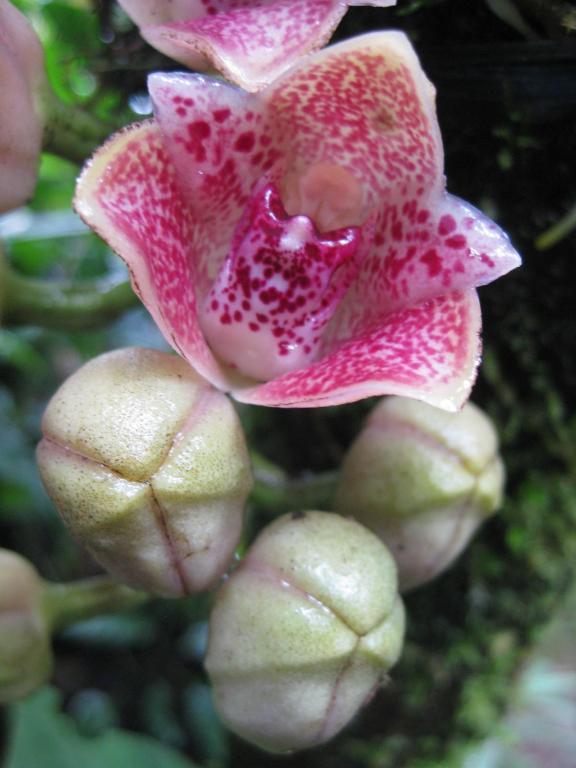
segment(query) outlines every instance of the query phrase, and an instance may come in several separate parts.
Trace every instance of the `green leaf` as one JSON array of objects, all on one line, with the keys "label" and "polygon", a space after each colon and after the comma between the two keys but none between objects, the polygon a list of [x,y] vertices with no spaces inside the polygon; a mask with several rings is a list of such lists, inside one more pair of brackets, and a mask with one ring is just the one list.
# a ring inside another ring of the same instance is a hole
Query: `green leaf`
[{"label": "green leaf", "polygon": [[135,765],[139,768],[195,768],[193,764],[173,751],[146,737],[117,730],[111,730],[95,738],[87,738],[79,733],[72,720],[59,711],[59,695],[54,689],[45,688],[26,701],[14,707],[12,740],[5,768],[30,768],[37,765],[41,755],[42,768],[100,768],[124,768]]}]

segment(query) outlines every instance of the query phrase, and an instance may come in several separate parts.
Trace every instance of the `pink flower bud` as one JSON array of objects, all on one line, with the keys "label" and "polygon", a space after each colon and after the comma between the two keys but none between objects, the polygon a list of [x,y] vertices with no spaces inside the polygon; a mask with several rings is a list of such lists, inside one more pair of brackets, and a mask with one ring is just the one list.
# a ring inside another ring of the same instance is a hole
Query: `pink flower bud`
[{"label": "pink flower bud", "polygon": [[15,553],[4,549],[0,549],[0,705],[26,696],[44,683],[51,673],[52,661],[50,634],[42,609],[43,584],[37,572],[28,561]]},{"label": "pink flower bud", "polygon": [[225,723],[235,732],[264,749],[277,753],[320,745],[335,735],[370,697],[401,653],[404,629],[404,610],[397,593],[396,569],[389,553],[376,537],[354,521],[328,513],[314,511],[283,516],[265,529],[256,540],[243,562],[219,592],[211,619],[206,666],[214,687],[216,705]]},{"label": "pink flower bud", "polygon": [[43,120],[40,114],[38,99],[39,93],[45,82],[43,52],[40,42],[24,15],[7,0],[0,1],[0,213],[23,205],[33,193],[36,182],[37,169],[42,142]]},{"label": "pink flower bud", "polygon": [[498,453],[497,435],[487,416],[470,402],[458,413],[450,413],[420,402],[404,398],[391,397],[385,399],[375,408],[363,430],[351,447],[344,461],[336,499],[336,511],[352,516],[380,536],[390,549],[397,562],[401,589],[404,591],[428,582],[451,565],[466,546],[481,523],[501,506],[505,469]]},{"label": "pink flower bud", "polygon": [[85,365],[64,383],[49,403],[43,421],[44,438],[38,448],[38,462],[44,485],[71,531],[110,573],[130,586],[167,596],[178,596],[207,589],[216,582],[229,565],[240,536],[244,503],[251,486],[251,473],[242,428],[228,398],[211,387],[176,356],[158,351],[133,348],[104,354]]}]

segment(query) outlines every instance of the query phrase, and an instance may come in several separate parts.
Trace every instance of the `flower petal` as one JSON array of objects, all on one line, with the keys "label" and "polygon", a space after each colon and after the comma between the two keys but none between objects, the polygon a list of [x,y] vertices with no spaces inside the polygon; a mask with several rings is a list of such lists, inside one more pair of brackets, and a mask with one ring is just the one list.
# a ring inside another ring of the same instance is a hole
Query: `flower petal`
[{"label": "flower petal", "polygon": [[134,287],[169,343],[203,375],[217,386],[227,389],[229,385],[207,346],[199,327],[194,289],[196,282],[195,256],[199,246],[198,228],[183,199],[171,159],[165,151],[157,123],[150,121],[129,128],[113,136],[94,156],[81,175],[76,192],[75,207],[80,216],[124,259],[130,270]]},{"label": "flower petal", "polygon": [[[272,4],[276,4],[279,0],[119,0],[119,3],[130,17],[140,26],[144,26],[200,18],[207,15],[214,15],[218,13],[226,13],[243,8],[259,8]],[[396,4],[396,0],[350,0],[346,2],[340,0],[341,4],[349,6],[364,6],[389,7]],[[314,4],[315,0],[308,0],[310,5]]]},{"label": "flower petal", "polygon": [[[197,0],[189,3],[188,13],[183,12],[184,3],[180,2],[168,20],[163,12],[160,25],[140,20],[142,36],[158,50],[194,69],[205,69],[207,61],[228,78],[250,91],[259,90],[281,74],[307,53],[324,45],[346,12],[348,3],[338,0],[212,0],[208,2]],[[394,4],[395,0],[378,0],[369,4],[385,7]],[[134,6],[134,2],[124,0],[124,7]],[[139,8],[138,17],[142,19],[146,16]]]},{"label": "flower petal", "polygon": [[189,208],[202,224],[205,243],[198,256],[197,267],[201,290],[205,292],[214,278],[227,251],[235,227],[258,179],[277,163],[283,152],[274,140],[276,135],[256,97],[215,79],[185,73],[159,74],[149,76],[148,84],[156,115],[161,128],[165,147],[172,159]]},{"label": "flower petal", "polygon": [[312,407],[342,404],[371,396],[393,394],[416,398],[447,410],[457,410],[467,398],[473,383],[479,359],[480,308],[476,292],[472,290],[447,294],[388,316],[381,326],[345,343],[337,350],[315,364],[286,375],[255,388],[234,392],[235,398],[242,402],[269,406],[292,407]]},{"label": "flower petal", "polygon": [[321,47],[329,38],[346,11],[346,5],[336,0],[279,0],[263,4],[257,3],[193,20],[180,21],[170,24],[141,28],[141,34],[149,43],[167,55],[193,68],[201,68],[205,60],[209,61],[218,71],[247,90],[257,91],[284,72],[298,59],[316,47]]},{"label": "flower petal", "polygon": [[407,201],[402,206],[386,205],[380,215],[376,227],[375,246],[363,263],[354,284],[339,309],[324,337],[325,348],[329,349],[379,322],[382,316],[450,291],[461,291],[489,283],[520,265],[521,259],[503,230],[474,206],[445,192],[436,203],[420,207],[416,201]]},{"label": "flower petal", "polygon": [[364,207],[363,218],[353,223],[361,224],[375,208],[380,208],[383,200],[393,203],[415,195],[430,197],[437,195],[443,190],[443,149],[435,112],[435,91],[423,73],[413,49],[405,35],[399,32],[377,32],[349,40],[309,57],[263,92],[262,98],[268,103],[271,117],[279,132],[291,138],[288,150],[291,161],[285,180],[287,185],[316,165],[334,164],[354,176],[363,185]]},{"label": "flower petal", "polygon": [[405,205],[402,210],[387,208],[388,215],[379,232],[387,247],[373,256],[378,262],[377,273],[372,268],[370,285],[377,285],[378,295],[393,309],[426,299],[447,291],[461,290],[489,283],[518,266],[522,261],[506,234],[480,211],[458,197],[445,193],[433,208]]},{"label": "flower petal", "polygon": [[[118,0],[119,4],[138,26],[168,23],[189,18],[198,18],[206,13],[206,4],[201,0]],[[224,0],[218,0],[225,5],[230,5]]]}]

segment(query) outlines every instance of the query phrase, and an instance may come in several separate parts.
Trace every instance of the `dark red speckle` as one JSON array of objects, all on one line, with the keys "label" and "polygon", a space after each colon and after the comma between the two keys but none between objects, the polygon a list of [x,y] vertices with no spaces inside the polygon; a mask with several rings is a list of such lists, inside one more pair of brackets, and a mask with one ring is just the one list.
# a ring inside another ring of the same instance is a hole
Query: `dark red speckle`
[{"label": "dark red speckle", "polygon": [[243,152],[250,152],[253,148],[255,144],[255,137],[253,132],[245,132],[239,136],[235,143],[234,147],[236,151]]},{"label": "dark red speckle", "polygon": [[455,249],[460,249],[466,247],[467,243],[467,238],[463,235],[459,234],[451,237],[446,240],[447,247]]},{"label": "dark red speckle", "polygon": [[224,122],[230,117],[231,113],[230,109],[226,108],[225,109],[221,109],[213,112],[214,120],[220,124]]},{"label": "dark red speckle", "polygon": [[455,220],[453,216],[446,214],[441,217],[438,226],[438,234],[444,237],[448,235],[455,231],[457,225]]},{"label": "dark red speckle", "polygon": [[434,249],[429,249],[421,258],[421,262],[427,266],[430,277],[434,277],[438,275],[441,271],[442,266],[442,262],[436,250]]}]

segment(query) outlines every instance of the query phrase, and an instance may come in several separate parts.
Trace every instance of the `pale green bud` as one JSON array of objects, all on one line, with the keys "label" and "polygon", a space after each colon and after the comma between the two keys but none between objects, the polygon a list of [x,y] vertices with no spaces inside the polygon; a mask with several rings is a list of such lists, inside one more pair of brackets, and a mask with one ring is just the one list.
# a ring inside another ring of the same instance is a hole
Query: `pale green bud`
[{"label": "pale green bud", "polygon": [[0,549],[0,705],[25,697],[43,684],[51,674],[52,666],[51,636],[42,609],[42,600],[44,588],[41,578],[29,562],[15,553],[4,549]]},{"label": "pale green bud", "polygon": [[166,596],[179,596],[212,587],[229,565],[241,533],[244,504],[253,482],[242,428],[229,399],[206,383],[179,357],[159,351],[131,348],[102,355],[85,365],[64,383],[49,403],[43,421],[44,438],[38,448],[38,463],[46,489],[72,532],[113,576],[133,587]]},{"label": "pale green bud", "polygon": [[424,584],[446,569],[464,549],[481,523],[501,506],[504,481],[504,466],[498,454],[497,434],[489,419],[478,407],[469,402],[459,413],[450,413],[418,401],[399,397],[390,397],[383,400],[374,410],[344,460],[335,502],[336,512],[354,517],[373,531],[386,543],[397,562],[401,591]]},{"label": "pale green bud", "polygon": [[276,753],[312,747],[328,740],[342,728],[371,696],[401,653],[404,630],[404,610],[397,592],[396,569],[392,558],[379,539],[356,522],[330,513],[312,511],[283,516],[267,527],[256,540],[240,566],[219,591],[211,620],[206,666],[214,687],[216,707],[231,730],[262,748]]}]

